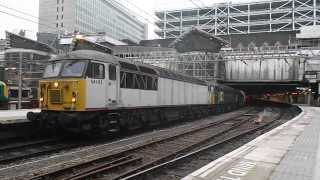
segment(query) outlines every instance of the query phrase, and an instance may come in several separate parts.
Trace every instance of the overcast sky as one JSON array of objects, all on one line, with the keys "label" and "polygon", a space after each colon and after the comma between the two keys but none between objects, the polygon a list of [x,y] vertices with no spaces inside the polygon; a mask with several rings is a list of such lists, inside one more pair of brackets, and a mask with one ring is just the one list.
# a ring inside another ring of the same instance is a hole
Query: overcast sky
[{"label": "overcast sky", "polygon": [[[38,8],[39,0],[0,0],[0,21],[1,19],[0,28],[0,38],[4,38],[5,35],[4,32],[6,30],[13,32],[18,32],[20,28],[26,30],[27,36],[33,38],[34,38],[38,28],[37,21],[38,23]],[[196,7],[195,3],[199,6],[207,6],[211,4],[225,2],[228,0],[117,0],[125,5],[129,9],[136,13],[138,17],[149,23],[150,27],[149,38],[154,38],[155,36],[153,32],[152,32],[154,28],[151,22],[155,21],[154,20],[154,16],[152,17],[153,12],[157,10],[169,9],[188,8]],[[5,6],[30,14],[31,16],[26,15],[4,7]],[[252,1],[250,0],[234,0],[231,2],[248,1]],[[3,14],[5,13],[10,13],[11,15]],[[29,20],[23,20],[23,18],[27,19]],[[18,17],[12,17],[14,16],[20,16]]]}]

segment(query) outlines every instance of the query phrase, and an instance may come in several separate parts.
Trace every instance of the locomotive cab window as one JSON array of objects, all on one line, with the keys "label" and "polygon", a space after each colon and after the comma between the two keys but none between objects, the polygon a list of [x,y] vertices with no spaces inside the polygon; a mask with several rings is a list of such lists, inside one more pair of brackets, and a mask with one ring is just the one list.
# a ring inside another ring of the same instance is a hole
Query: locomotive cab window
[{"label": "locomotive cab window", "polygon": [[66,77],[79,77],[83,76],[83,73],[85,69],[86,62],[82,61],[74,60],[75,61],[65,62],[65,64],[63,66],[62,73],[61,71],[61,76]]},{"label": "locomotive cab window", "polygon": [[109,65],[109,80],[116,80],[116,66],[112,65]]},{"label": "locomotive cab window", "polygon": [[57,77],[59,74],[62,66],[62,62],[51,62],[53,63],[49,63],[46,67],[43,75],[44,78]]},{"label": "locomotive cab window", "polygon": [[88,65],[86,75],[88,78],[97,79],[104,79],[105,77],[105,66],[103,64],[90,62]]}]

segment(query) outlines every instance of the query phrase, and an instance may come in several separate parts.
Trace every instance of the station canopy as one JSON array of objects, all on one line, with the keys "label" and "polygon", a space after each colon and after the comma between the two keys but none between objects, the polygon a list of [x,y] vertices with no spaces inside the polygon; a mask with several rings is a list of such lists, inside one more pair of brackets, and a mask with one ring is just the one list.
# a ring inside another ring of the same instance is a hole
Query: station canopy
[{"label": "station canopy", "polygon": [[218,53],[222,47],[226,46],[228,43],[224,40],[218,37],[211,35],[211,34],[193,27],[192,29],[184,33],[178,38],[170,44],[170,47],[172,47],[176,49],[179,53],[191,52],[196,51],[209,52]]},{"label": "station canopy", "polygon": [[41,51],[49,53],[53,53],[56,51],[52,47],[48,45],[25,37],[6,31],[6,34],[7,48],[16,48],[29,49]]}]

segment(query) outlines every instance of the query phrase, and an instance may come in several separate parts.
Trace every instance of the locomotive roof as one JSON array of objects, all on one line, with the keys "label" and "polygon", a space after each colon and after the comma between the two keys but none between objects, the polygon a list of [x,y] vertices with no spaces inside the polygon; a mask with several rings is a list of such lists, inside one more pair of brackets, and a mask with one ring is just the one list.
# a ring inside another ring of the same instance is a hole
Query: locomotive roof
[{"label": "locomotive roof", "polygon": [[92,60],[102,61],[105,62],[118,64],[118,62],[115,58],[115,56],[108,54],[96,51],[90,50],[76,50],[78,51],[73,51],[66,54],[62,54],[57,56],[50,61],[53,61],[65,59],[69,59]]},{"label": "locomotive roof", "polygon": [[205,81],[186,75],[174,72],[171,71],[164,68],[159,67],[141,63],[135,63],[125,59],[114,56],[113,55],[100,52],[91,50],[76,50],[78,51],[73,51],[69,53],[61,55],[59,55],[49,61],[53,61],[65,59],[89,60],[93,60],[110,63],[115,64],[119,64],[122,69],[127,69],[127,70],[140,72],[152,74],[160,77],[181,81],[188,82],[196,84],[204,85],[208,85]]}]

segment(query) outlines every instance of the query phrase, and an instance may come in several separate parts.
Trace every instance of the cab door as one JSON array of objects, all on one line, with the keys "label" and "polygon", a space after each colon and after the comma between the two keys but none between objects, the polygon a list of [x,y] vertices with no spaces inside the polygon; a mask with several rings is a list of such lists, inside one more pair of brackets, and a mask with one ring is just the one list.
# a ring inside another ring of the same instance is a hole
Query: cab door
[{"label": "cab door", "polygon": [[108,77],[106,89],[107,93],[107,106],[115,106],[118,104],[119,100],[119,77],[120,79],[119,70],[119,66],[113,64],[109,64],[107,70]]},{"label": "cab door", "polygon": [[87,87],[86,91],[87,95],[86,106],[89,109],[105,108],[105,103],[104,99],[106,98],[106,94],[105,90],[107,82],[107,79],[105,71],[106,67],[107,64],[105,64],[98,62],[91,61],[88,64],[86,75],[86,81]]}]

